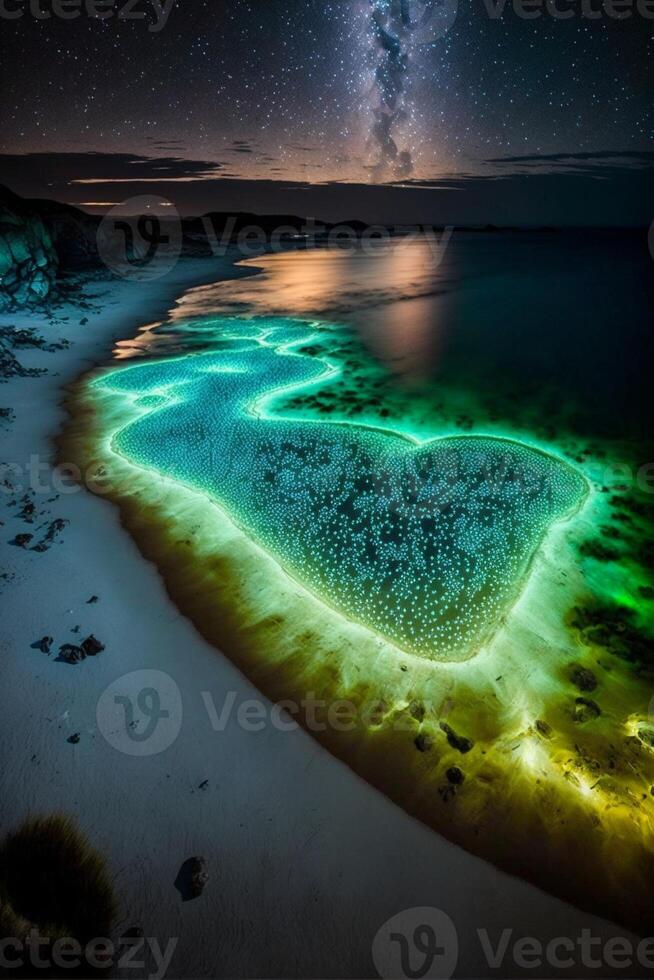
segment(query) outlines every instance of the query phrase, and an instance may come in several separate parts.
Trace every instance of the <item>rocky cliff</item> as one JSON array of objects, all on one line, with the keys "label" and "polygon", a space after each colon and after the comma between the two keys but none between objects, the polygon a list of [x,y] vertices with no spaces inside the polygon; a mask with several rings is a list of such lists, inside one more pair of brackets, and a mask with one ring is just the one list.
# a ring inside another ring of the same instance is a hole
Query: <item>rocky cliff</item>
[{"label": "rocky cliff", "polygon": [[39,214],[25,201],[5,188],[0,187],[0,310],[21,306],[37,305],[47,299],[54,291],[59,262],[50,232]]},{"label": "rocky cliff", "polygon": [[100,265],[97,242],[97,233],[100,219],[73,206],[50,200],[35,199],[24,202],[40,216],[50,235],[59,258],[61,270],[77,271]]}]

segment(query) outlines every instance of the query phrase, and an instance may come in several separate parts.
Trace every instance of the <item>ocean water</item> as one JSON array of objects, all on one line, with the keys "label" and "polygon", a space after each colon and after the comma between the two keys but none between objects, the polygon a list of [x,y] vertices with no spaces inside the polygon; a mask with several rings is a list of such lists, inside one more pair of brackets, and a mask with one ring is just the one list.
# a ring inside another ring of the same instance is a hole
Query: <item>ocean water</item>
[{"label": "ocean water", "polygon": [[264,270],[261,276],[194,290],[177,311],[177,319],[220,313],[317,317],[347,325],[364,343],[398,388],[427,389],[435,395],[444,388],[464,390],[481,395],[489,411],[517,418],[526,413],[566,425],[582,437],[627,440],[637,444],[651,443],[654,419],[650,374],[654,361],[654,267],[645,232],[613,232],[591,230],[579,232],[454,233],[446,244],[440,236],[382,243],[367,249],[293,251],[251,259],[245,265]]},{"label": "ocean water", "polygon": [[258,257],[238,267],[236,279],[194,289],[183,298],[171,323],[145,330],[138,341],[119,348],[121,358],[142,352],[176,359],[111,373],[99,383],[137,398],[147,414],[118,434],[114,446],[128,458],[211,494],[245,531],[322,598],[412,653],[459,660],[478,647],[515,595],[519,583],[549,526],[579,506],[589,486],[582,467],[592,458],[602,481],[604,462],[644,466],[652,457],[653,412],[648,367],[651,363],[652,260],[639,234],[598,232],[466,233],[388,241],[354,249],[298,249]]}]

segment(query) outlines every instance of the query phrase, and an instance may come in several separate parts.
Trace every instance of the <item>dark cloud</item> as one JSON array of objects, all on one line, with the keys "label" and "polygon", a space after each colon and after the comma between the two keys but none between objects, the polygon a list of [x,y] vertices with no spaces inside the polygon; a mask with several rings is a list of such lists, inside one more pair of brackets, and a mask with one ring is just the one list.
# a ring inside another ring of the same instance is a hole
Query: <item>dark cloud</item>
[{"label": "dark cloud", "polygon": [[155,145],[163,144],[170,145],[175,145],[179,146],[183,145],[183,141],[178,139],[166,138],[160,137],[146,136],[145,138],[146,142],[149,142]]},{"label": "dark cloud", "polygon": [[285,144],[285,148],[298,152],[315,153],[319,149],[316,147],[312,147],[304,145],[292,143],[287,143],[289,144]]},{"label": "dark cloud", "polygon": [[234,139],[229,143],[227,150],[228,153],[232,153],[251,154],[255,152],[252,141],[249,139]]},{"label": "dark cloud", "polygon": [[102,184],[125,180],[131,184],[140,181],[168,181],[214,177],[224,164],[213,161],[187,159],[177,156],[146,156],[124,153],[80,152],[54,152],[50,153],[0,154],[0,181],[11,186],[38,188],[38,194],[42,196],[69,187],[72,183],[80,181],[98,181]]},{"label": "dark cloud", "polygon": [[521,164],[547,168],[553,165],[561,165],[567,167],[573,167],[580,165],[587,167],[597,164],[602,167],[607,164],[619,165],[622,170],[627,167],[650,166],[654,165],[654,151],[615,151],[597,151],[562,153],[517,155],[487,158],[484,162],[488,164],[508,165]]},{"label": "dark cloud", "polygon": [[151,144],[154,150],[161,151],[161,150],[170,152],[176,154],[178,154],[183,145],[181,142],[165,142],[151,141]]}]

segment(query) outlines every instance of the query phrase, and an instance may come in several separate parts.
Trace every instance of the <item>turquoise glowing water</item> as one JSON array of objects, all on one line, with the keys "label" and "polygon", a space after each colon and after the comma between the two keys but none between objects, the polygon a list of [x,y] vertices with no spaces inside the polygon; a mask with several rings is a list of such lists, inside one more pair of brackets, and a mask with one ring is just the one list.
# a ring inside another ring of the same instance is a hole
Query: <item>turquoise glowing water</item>
[{"label": "turquoise glowing water", "polygon": [[212,496],[251,538],[273,555],[288,572],[344,614],[376,630],[404,649],[427,657],[457,659],[470,655],[506,609],[537,547],[550,525],[577,506],[586,492],[583,477],[561,460],[513,441],[472,435],[431,440],[419,445],[401,434],[336,420],[288,419],[274,416],[274,393],[309,386],[334,370],[322,359],[296,351],[311,336],[309,326],[290,319],[223,322],[221,349],[111,371],[94,383],[135,400],[144,413],[114,436],[114,450],[138,465],[153,469]]}]

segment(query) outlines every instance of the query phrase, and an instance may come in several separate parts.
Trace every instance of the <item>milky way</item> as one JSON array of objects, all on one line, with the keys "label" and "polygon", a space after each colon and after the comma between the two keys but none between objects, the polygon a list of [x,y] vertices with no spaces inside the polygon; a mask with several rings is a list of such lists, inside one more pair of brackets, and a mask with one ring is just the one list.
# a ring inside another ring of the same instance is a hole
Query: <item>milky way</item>
[{"label": "milky way", "polygon": [[407,90],[414,51],[417,45],[433,42],[447,30],[456,15],[456,0],[438,3],[433,0],[369,0],[370,6],[369,28],[375,52],[376,64],[374,75],[371,140],[378,157],[372,169],[374,178],[394,177],[399,179],[409,176],[414,170],[413,154],[409,141],[400,148],[402,125],[408,119]]},{"label": "milky way", "polygon": [[405,78],[409,69],[409,55],[402,40],[403,26],[403,14],[406,18],[406,0],[371,0],[370,28],[379,59],[375,72],[375,87],[376,103],[373,107],[373,122],[371,136],[379,151],[379,157],[374,169],[376,177],[383,177],[389,170],[397,177],[407,176],[414,170],[410,149],[399,149],[393,133],[406,117],[405,99]]}]

